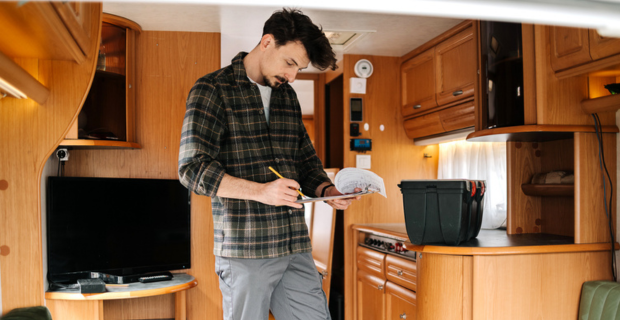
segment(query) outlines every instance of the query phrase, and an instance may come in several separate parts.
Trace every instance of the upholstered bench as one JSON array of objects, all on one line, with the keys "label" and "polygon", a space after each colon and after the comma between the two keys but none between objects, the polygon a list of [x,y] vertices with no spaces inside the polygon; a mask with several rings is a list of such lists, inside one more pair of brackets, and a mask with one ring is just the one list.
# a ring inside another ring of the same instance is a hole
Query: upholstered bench
[{"label": "upholstered bench", "polygon": [[579,310],[579,320],[620,320],[620,283],[609,281],[590,281],[583,284]]}]

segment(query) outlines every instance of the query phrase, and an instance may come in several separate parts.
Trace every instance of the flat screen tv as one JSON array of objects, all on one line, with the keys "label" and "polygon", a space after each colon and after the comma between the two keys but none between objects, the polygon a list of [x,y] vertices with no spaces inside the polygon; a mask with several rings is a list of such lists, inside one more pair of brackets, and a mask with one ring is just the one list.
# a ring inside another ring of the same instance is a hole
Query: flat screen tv
[{"label": "flat screen tv", "polygon": [[189,191],[176,180],[109,178],[49,177],[47,192],[47,254],[48,278],[49,282],[64,283],[74,282],[78,279],[90,278],[91,271],[117,276],[125,276],[172,270],[186,269],[191,267],[190,244],[190,214]]}]

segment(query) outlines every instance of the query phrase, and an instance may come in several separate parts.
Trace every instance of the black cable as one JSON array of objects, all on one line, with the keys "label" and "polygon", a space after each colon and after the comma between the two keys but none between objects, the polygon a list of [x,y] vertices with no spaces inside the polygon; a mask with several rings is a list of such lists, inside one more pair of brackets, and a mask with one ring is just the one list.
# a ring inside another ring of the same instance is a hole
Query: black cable
[{"label": "black cable", "polygon": [[60,178],[61,174],[60,176],[61,163],[60,159],[59,159],[57,171],[57,176],[59,176]]},{"label": "black cable", "polygon": [[[595,124],[595,130],[597,138],[599,145],[599,163],[601,168],[601,172],[603,183],[603,189],[604,193],[603,195],[604,201],[605,213],[608,219],[611,247],[611,269],[614,281],[617,281],[616,266],[617,265],[616,260],[614,246],[615,248],[615,240],[612,219],[611,212],[613,196],[613,184],[608,170],[604,158],[604,151],[602,135],[602,127],[600,121],[600,119],[597,114],[592,114]],[[605,173],[606,173],[610,186],[610,192],[609,207],[605,198],[606,192],[606,184]]]}]

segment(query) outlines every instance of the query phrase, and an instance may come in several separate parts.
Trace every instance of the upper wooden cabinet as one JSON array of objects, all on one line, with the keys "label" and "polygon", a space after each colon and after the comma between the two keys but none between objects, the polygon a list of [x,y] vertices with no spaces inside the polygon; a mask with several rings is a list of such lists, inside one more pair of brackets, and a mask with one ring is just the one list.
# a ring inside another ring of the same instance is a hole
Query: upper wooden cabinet
[{"label": "upper wooden cabinet", "polygon": [[98,64],[91,88],[80,113],[61,145],[68,146],[122,147],[141,148],[136,142],[135,123],[135,50],[136,34],[141,32],[141,27],[134,22],[114,15],[103,14],[102,22]]},{"label": "upper wooden cabinet", "polygon": [[407,117],[426,110],[431,109],[437,105],[435,94],[435,47],[426,51],[402,64],[401,68],[402,86],[402,112],[403,116]]},{"label": "upper wooden cabinet", "polygon": [[599,35],[597,31],[590,29],[589,33],[590,55],[594,61],[596,60],[608,57],[613,55],[620,54],[620,38],[610,38]]},{"label": "upper wooden cabinet", "polygon": [[473,27],[471,26],[436,46],[436,99],[438,105],[444,105],[465,98],[473,96],[474,92],[474,83],[476,79],[477,65],[477,56],[476,43],[473,32]]},{"label": "upper wooden cabinet", "polygon": [[0,51],[10,57],[35,58],[57,60],[72,60],[79,63],[85,60],[86,54],[90,48],[89,35],[93,33],[91,22],[96,12],[91,9],[94,4],[89,2],[77,3],[70,3],[35,1],[31,1],[24,4],[16,2],[0,2],[0,27],[3,39],[0,43]]},{"label": "upper wooden cabinet", "polygon": [[402,90],[402,113],[405,118],[427,113],[438,107],[444,107],[473,96],[477,69],[477,39],[472,22],[468,21],[457,26],[421,47],[423,51],[402,63],[401,68]]},{"label": "upper wooden cabinet", "polygon": [[551,64],[553,69],[557,71],[588,62],[592,60],[589,50],[589,37],[587,29],[582,29],[566,27],[549,27],[549,36],[551,43]]}]

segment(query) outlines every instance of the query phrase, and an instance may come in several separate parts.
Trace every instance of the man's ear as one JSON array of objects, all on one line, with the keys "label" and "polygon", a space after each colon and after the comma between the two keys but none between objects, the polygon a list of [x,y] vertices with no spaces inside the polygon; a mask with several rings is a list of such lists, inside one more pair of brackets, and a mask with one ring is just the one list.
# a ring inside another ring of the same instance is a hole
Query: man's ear
[{"label": "man's ear", "polygon": [[259,46],[261,50],[261,51],[265,51],[270,45],[275,45],[275,40],[272,34],[265,34],[261,39]]}]

